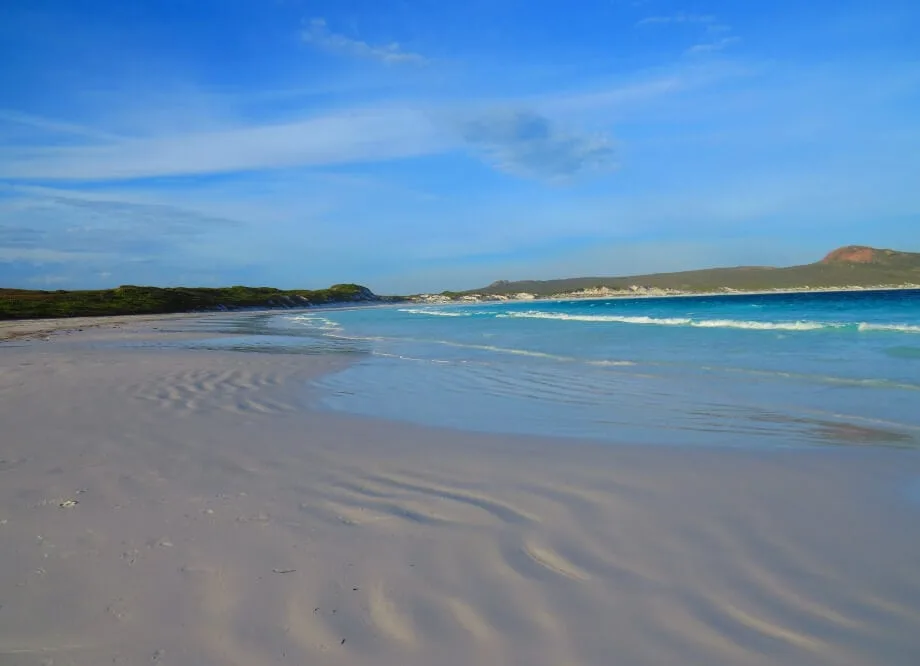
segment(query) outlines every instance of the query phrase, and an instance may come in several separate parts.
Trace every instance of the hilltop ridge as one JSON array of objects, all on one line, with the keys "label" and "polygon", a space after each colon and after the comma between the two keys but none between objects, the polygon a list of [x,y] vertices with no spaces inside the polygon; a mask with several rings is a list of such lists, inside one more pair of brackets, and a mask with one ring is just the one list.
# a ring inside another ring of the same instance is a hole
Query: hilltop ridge
[{"label": "hilltop ridge", "polygon": [[824,257],[819,263],[824,264],[846,263],[855,264],[876,264],[895,265],[903,263],[912,264],[920,264],[920,253],[901,252],[889,249],[878,249],[867,246],[851,245],[834,250]]},{"label": "hilltop ridge", "polygon": [[441,300],[460,300],[550,297],[582,297],[637,294],[642,295],[694,294],[707,293],[731,293],[745,291],[781,291],[886,288],[920,288],[920,253],[881,249],[858,245],[850,245],[835,249],[819,261],[809,264],[785,267],[741,266],[616,277],[578,277],[549,280],[499,280],[485,287],[443,296]]}]

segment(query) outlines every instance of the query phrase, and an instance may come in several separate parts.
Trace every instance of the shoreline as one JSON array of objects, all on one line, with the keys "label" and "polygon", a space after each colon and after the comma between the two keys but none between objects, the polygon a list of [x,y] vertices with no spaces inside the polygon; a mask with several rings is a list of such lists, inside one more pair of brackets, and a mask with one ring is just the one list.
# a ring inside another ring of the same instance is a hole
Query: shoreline
[{"label": "shoreline", "polygon": [[391,303],[350,303],[329,304],[299,308],[245,308],[230,310],[215,310],[203,312],[186,312],[155,314],[121,315],[107,315],[87,317],[67,317],[0,320],[0,344],[7,340],[44,338],[52,334],[82,332],[87,329],[117,329],[125,326],[142,325],[154,322],[161,322],[229,317],[234,315],[284,313],[302,313],[384,307],[399,304]]},{"label": "shoreline", "polygon": [[[175,319],[200,318],[252,313],[301,313],[371,308],[396,308],[408,305],[437,306],[457,306],[501,303],[548,302],[608,300],[644,300],[660,298],[729,297],[810,293],[847,293],[913,291],[920,290],[920,285],[905,286],[795,289],[750,291],[665,293],[659,294],[612,293],[608,295],[586,295],[576,292],[545,297],[524,298],[506,297],[500,298],[483,297],[479,300],[464,300],[458,299],[440,300],[440,295],[408,296],[404,300],[358,303],[353,302],[324,304],[305,307],[262,307],[155,314],[82,316],[72,317],[6,319],[0,321],[0,344],[11,339],[30,339],[52,333],[70,332],[88,328],[115,327],[126,324]],[[424,300],[424,296],[430,296],[432,300]]]}]

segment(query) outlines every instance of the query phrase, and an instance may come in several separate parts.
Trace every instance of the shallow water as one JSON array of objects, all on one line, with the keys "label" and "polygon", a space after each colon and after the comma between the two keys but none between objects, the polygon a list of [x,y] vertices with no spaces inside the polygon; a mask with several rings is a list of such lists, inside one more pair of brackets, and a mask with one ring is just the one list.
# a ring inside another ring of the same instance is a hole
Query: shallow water
[{"label": "shallow water", "polygon": [[331,409],[471,430],[584,437],[611,441],[742,446],[795,446],[825,444],[912,446],[920,445],[920,291],[590,300],[435,306],[405,306],[277,313],[237,320],[232,326],[235,336],[219,344],[242,349],[355,353],[355,364],[318,382],[320,405]]}]

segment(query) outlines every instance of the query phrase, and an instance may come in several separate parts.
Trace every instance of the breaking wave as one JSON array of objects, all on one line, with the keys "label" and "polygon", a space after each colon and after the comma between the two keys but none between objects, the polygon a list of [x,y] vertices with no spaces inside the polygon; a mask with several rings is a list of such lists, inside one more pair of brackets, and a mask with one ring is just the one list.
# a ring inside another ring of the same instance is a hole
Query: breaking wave
[{"label": "breaking wave", "polygon": [[920,333],[920,326],[904,324],[882,324],[809,321],[766,321],[719,319],[695,319],[687,317],[677,317],[663,318],[643,316],[589,315],[557,313],[538,311],[500,313],[497,318],[516,318],[587,322],[604,322],[640,325],[679,326],[703,328],[719,328],[757,330],[802,331],[835,330],[848,329],[862,331],[888,331],[914,333]]},{"label": "breaking wave", "polygon": [[920,333],[920,325],[896,324],[880,324],[860,323],[858,327],[859,331],[889,331],[913,333]]},{"label": "breaking wave", "polygon": [[479,314],[486,314],[472,311],[457,311],[442,309],[427,309],[429,308],[419,309],[407,308],[405,309],[400,309],[399,312],[417,315],[423,315],[447,317],[467,317]]},{"label": "breaking wave", "polygon": [[288,321],[306,326],[310,328],[322,331],[336,331],[341,330],[341,326],[336,322],[325,317],[312,315],[292,315],[284,318]]}]

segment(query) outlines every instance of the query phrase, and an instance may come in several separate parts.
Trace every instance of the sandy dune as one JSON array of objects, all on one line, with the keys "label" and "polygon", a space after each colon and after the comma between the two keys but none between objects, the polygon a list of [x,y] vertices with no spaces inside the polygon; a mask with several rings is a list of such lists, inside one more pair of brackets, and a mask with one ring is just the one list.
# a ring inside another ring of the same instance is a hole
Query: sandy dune
[{"label": "sandy dune", "polygon": [[345,358],[249,353],[83,348],[96,332],[0,346],[0,665],[96,666],[102,664],[423,666],[498,665],[917,665],[920,658],[920,506],[909,495],[920,477],[920,457],[913,451],[854,449],[761,452],[693,450],[473,435],[310,411],[307,380],[345,364]]}]

